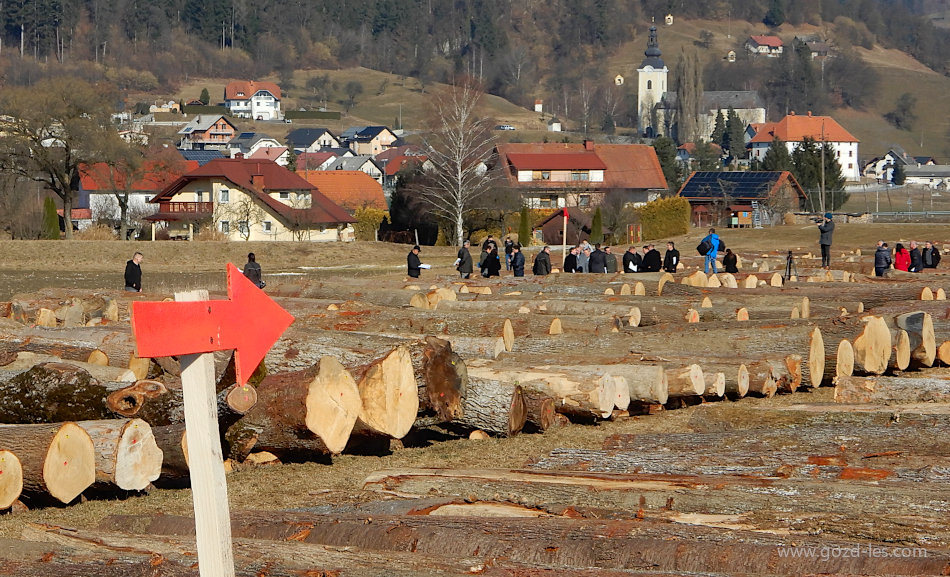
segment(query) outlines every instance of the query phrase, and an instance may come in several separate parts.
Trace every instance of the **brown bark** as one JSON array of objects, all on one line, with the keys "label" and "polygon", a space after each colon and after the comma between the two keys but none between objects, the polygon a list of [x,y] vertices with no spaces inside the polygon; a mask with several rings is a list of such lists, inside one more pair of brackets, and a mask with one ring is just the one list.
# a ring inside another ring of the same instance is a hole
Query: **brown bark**
[{"label": "brown bark", "polygon": [[154,484],[162,486],[173,487],[187,486],[190,481],[187,450],[187,443],[185,439],[185,427],[183,422],[170,425],[152,427],[152,431],[156,444],[163,454],[161,474]]},{"label": "brown bark", "polygon": [[526,428],[532,429],[538,432],[543,432],[555,425],[555,419],[556,415],[554,398],[543,392],[534,390],[529,388],[522,389],[522,395],[525,404],[526,418]]},{"label": "brown bark", "polygon": [[440,338],[430,336],[408,344],[411,359],[418,386],[418,396],[421,409],[433,413],[443,421],[449,421],[461,414],[461,407],[467,384],[467,374],[465,362],[452,348],[451,344]]},{"label": "brown bark", "polygon": [[847,377],[841,376],[836,381],[834,400],[839,403],[864,403],[887,404],[916,403],[943,403],[950,402],[950,382],[937,378],[914,378],[879,376],[863,377]]},{"label": "brown bark", "polygon": [[466,396],[464,400],[462,416],[454,421],[466,427],[480,430],[500,436],[509,437],[518,434],[526,423],[527,410],[520,386],[494,380],[470,377]]},{"label": "brown bark", "polygon": [[118,389],[128,386],[128,382],[99,382],[86,371],[73,364],[59,363],[42,363],[22,372],[14,373],[12,377],[0,380],[0,396],[5,400],[0,405],[0,423],[50,423],[74,420],[89,420],[113,418],[117,415],[107,406],[106,398]]},{"label": "brown bark", "polygon": [[20,461],[23,473],[23,493],[25,497],[42,501],[51,497],[63,503],[69,503],[94,482],[96,473],[94,445],[88,434],[76,423],[67,422],[54,424],[32,424],[0,425],[0,446],[16,454]]}]

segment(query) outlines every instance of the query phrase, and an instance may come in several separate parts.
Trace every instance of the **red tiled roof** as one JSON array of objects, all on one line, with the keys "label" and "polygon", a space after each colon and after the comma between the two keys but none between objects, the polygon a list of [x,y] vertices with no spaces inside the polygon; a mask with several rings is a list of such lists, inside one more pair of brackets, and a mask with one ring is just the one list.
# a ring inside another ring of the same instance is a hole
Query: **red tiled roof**
[{"label": "red tiled roof", "polygon": [[588,152],[523,153],[511,153],[507,154],[508,162],[517,170],[605,170],[607,165],[592,151]]},{"label": "red tiled roof", "polygon": [[261,90],[265,90],[271,93],[277,100],[281,100],[281,94],[280,89],[276,84],[269,82],[241,81],[232,81],[225,87],[225,100],[233,100],[238,99],[245,100],[249,99],[257,92]]},{"label": "red tiled roof", "polygon": [[411,156],[401,155],[399,156],[391,157],[385,165],[384,172],[387,176],[394,176],[407,165],[423,163],[427,160],[427,156]]},{"label": "red tiled roof", "polygon": [[311,153],[301,153],[297,155],[297,169],[316,169],[329,159],[336,158],[336,154],[327,152],[315,152]]},{"label": "red tiled roof", "polygon": [[371,207],[383,210],[389,210],[381,185],[369,175],[361,171],[343,171],[303,170],[296,173],[318,189],[331,200],[349,211],[353,211],[359,208]]},{"label": "red tiled roof", "polygon": [[[134,182],[131,191],[140,193],[145,192],[156,193],[182,175],[198,167],[198,161],[182,160],[170,163],[155,159],[149,159],[144,162],[145,173],[139,179]],[[116,171],[105,163],[98,163],[93,165],[81,164],[79,168],[81,188],[86,191],[100,191],[125,190],[126,184],[125,180],[126,176],[122,171]]]},{"label": "red tiled roof", "polygon": [[275,161],[288,150],[287,147],[279,146],[277,147],[261,147],[249,156],[246,158],[255,159],[263,159]]},{"label": "red tiled roof", "polygon": [[790,114],[777,123],[766,123],[749,142],[752,143],[770,143],[777,135],[783,142],[801,142],[807,137],[818,142],[858,142],[857,138],[852,135],[832,118],[827,116],[798,115]]},{"label": "red tiled roof", "polygon": [[[617,189],[658,190],[667,188],[667,184],[654,149],[650,145],[595,144],[592,150],[588,150],[583,143],[503,143],[496,147],[499,158],[499,165],[503,167],[510,185],[517,188],[534,188],[539,186],[538,182],[518,182],[516,172],[508,169],[509,159],[512,154],[535,155],[595,155],[605,170],[603,183],[585,182],[590,188]],[[559,182],[543,181],[544,188],[551,188],[575,186],[576,182]]]},{"label": "red tiled roof", "polygon": [[[91,208],[71,208],[71,218],[74,220],[92,220],[92,215]],[[64,214],[64,209],[57,209],[57,213],[61,218]]]},{"label": "red tiled roof", "polygon": [[771,48],[777,48],[783,46],[783,42],[779,37],[772,35],[754,35],[750,37],[752,41],[759,45],[763,46],[767,46]]},{"label": "red tiled roof", "polygon": [[[696,147],[696,143],[692,142],[687,142],[678,147],[678,149],[685,150],[688,154],[692,156],[694,152]],[[709,143],[713,150],[721,153],[722,150],[719,144],[713,143]]]},{"label": "red tiled roof", "polygon": [[[149,202],[154,203],[172,198],[190,182],[212,178],[224,178],[236,186],[254,195],[274,213],[295,224],[328,224],[356,222],[345,210],[334,203],[308,182],[294,173],[270,160],[241,159],[215,159],[187,173],[165,188]],[[271,197],[269,192],[308,191],[311,195],[311,207],[307,209],[293,208]]]},{"label": "red tiled roof", "polygon": [[377,154],[374,158],[381,163],[386,162],[394,158],[402,156],[412,156],[421,154],[421,148],[416,145],[407,144],[401,146],[391,147]]}]

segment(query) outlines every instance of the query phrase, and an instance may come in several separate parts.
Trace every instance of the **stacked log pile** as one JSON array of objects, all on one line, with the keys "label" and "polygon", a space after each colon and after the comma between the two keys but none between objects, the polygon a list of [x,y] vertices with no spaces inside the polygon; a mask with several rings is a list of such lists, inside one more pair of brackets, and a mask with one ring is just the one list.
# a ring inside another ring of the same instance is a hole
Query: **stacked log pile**
[{"label": "stacked log pile", "polygon": [[[746,549],[716,566],[689,566],[689,570],[756,573],[774,565],[777,542],[762,535],[827,531],[844,546],[859,538],[950,548],[931,494],[944,489],[950,453],[942,444],[916,445],[925,419],[905,428],[892,414],[927,413],[926,405],[950,405],[950,386],[932,370],[950,333],[950,311],[940,300],[919,301],[924,292],[940,293],[940,278],[870,279],[851,271],[809,271],[810,282],[777,280],[765,262],[752,274],[555,275],[489,282],[442,279],[430,287],[383,279],[369,287],[346,280],[303,287],[296,296],[276,299],[299,319],[272,349],[250,385],[235,387],[232,359],[220,354],[216,371],[221,432],[226,456],[236,468],[260,452],[286,461],[318,460],[407,438],[412,430],[433,427],[459,437],[482,432],[498,438],[548,430],[564,419],[585,424],[690,407],[834,386],[835,407],[797,411],[807,428],[729,431],[721,424],[696,434],[614,437],[600,450],[558,449],[526,470],[399,469],[376,472],[365,480],[365,490],[413,498],[414,515],[373,513],[371,522],[357,514],[238,516],[235,535],[239,539],[286,539],[285,527],[308,526],[302,544],[360,546],[392,563],[400,543],[383,536],[398,525],[415,538],[415,551],[442,555],[444,574],[455,574],[464,562],[504,556],[511,570],[557,564],[560,575],[597,566],[605,574],[648,565],[655,571],[686,571],[686,558],[699,558],[713,546]],[[87,490],[140,491],[151,483],[186,484],[189,470],[176,359],[137,360],[119,294],[107,320],[37,329],[33,310],[87,309],[86,299],[71,297],[58,307],[48,298],[9,306],[11,318],[30,324],[10,328],[0,341],[0,391],[24,402],[0,409],[0,477],[0,508],[22,497],[35,504],[51,498],[67,504]],[[539,543],[567,538],[577,519],[602,517],[607,511],[627,529],[589,528],[625,536],[624,550],[651,550],[637,558],[537,556]],[[480,548],[464,537],[456,550],[428,549],[423,534],[488,534]],[[155,537],[143,547],[184,560],[193,543]],[[672,520],[683,540],[681,552],[658,562]],[[865,565],[828,565],[829,572],[887,571],[896,566],[864,560]],[[842,521],[857,501],[871,528],[862,532]],[[808,415],[845,413],[857,423],[837,426]],[[947,565],[947,557],[937,554],[913,568],[924,573]],[[122,541],[105,527],[87,538],[101,546]],[[368,525],[334,541],[332,524]],[[888,517],[892,510],[913,511],[914,523],[901,525]],[[950,428],[937,416],[926,434],[941,439]],[[532,531],[518,517],[551,517]],[[441,521],[440,515],[466,516],[467,521]],[[697,459],[697,447],[715,448]],[[803,568],[789,560],[788,573]],[[498,523],[495,514],[515,519]],[[442,499],[437,506],[419,500]]]}]

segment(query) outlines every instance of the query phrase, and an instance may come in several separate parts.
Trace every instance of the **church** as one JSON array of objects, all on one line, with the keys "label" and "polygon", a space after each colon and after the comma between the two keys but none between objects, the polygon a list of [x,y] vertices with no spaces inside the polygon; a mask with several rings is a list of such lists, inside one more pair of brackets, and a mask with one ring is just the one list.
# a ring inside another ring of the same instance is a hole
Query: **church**
[{"label": "church", "polygon": [[[649,138],[664,135],[672,137],[678,141],[676,112],[677,102],[677,92],[668,90],[669,69],[664,62],[659,45],[656,26],[651,26],[645,57],[637,71],[638,75],[637,109],[638,113],[638,127],[640,135]],[[734,110],[745,125],[765,122],[766,117],[765,105],[756,91],[708,91],[702,93],[702,113],[697,121],[700,131],[708,142],[715,127],[716,116],[720,113],[726,118],[730,108]]]}]

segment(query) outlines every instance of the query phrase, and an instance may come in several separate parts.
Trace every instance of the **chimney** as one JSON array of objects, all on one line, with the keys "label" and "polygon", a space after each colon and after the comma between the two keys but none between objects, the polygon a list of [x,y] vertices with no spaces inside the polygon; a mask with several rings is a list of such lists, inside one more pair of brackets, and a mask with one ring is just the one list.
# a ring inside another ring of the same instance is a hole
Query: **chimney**
[{"label": "chimney", "polygon": [[789,112],[789,116],[795,116],[795,111],[793,110]]},{"label": "chimney", "polygon": [[584,142],[584,146],[585,150],[591,151],[594,150],[594,142],[593,140],[585,139]]},{"label": "chimney", "polygon": [[812,111],[809,110],[807,113],[807,116],[810,117],[812,116]]},{"label": "chimney", "polygon": [[243,159],[244,157],[244,156],[243,152],[238,152],[234,154],[233,158],[238,159]]},{"label": "chimney", "polygon": [[251,184],[257,188],[262,189],[264,188],[264,178],[263,174],[256,173],[251,176]]}]

